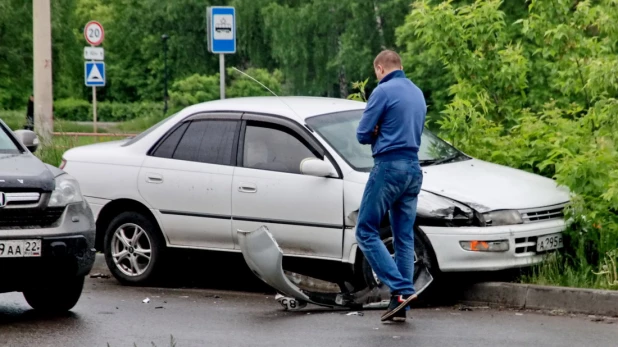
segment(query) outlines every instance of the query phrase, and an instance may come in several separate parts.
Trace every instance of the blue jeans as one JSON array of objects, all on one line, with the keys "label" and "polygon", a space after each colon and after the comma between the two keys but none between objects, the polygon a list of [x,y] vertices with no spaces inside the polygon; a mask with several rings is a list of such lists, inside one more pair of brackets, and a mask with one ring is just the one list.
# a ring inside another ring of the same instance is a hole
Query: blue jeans
[{"label": "blue jeans", "polygon": [[[423,175],[418,160],[397,160],[391,161],[376,162],[370,174],[363,196],[358,217],[356,236],[360,248],[371,267],[382,282],[391,289],[391,295],[409,295],[415,293],[413,281],[414,261],[414,224],[416,217],[417,202],[423,179]],[[393,259],[380,237],[380,227],[382,219],[390,211],[390,221],[392,230],[395,255]]]}]

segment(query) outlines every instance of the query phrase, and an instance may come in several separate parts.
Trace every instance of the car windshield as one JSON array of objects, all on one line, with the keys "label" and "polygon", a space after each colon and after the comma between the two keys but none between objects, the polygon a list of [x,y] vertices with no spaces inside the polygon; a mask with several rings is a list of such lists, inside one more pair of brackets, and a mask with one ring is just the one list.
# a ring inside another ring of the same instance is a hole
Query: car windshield
[{"label": "car windshield", "polygon": [[11,136],[9,136],[8,130],[0,122],[0,154],[13,154],[22,152],[17,146],[13,140]]},{"label": "car windshield", "polygon": [[[341,157],[351,166],[358,171],[368,171],[373,167],[374,161],[372,155],[371,145],[362,145],[357,141],[356,131],[364,110],[356,110],[343,112],[316,116],[307,119],[307,123],[311,127],[334,148]],[[419,160],[422,165],[426,165],[437,164],[462,158],[466,158],[462,153],[426,129],[423,132],[421,140],[421,146],[419,150]]]}]

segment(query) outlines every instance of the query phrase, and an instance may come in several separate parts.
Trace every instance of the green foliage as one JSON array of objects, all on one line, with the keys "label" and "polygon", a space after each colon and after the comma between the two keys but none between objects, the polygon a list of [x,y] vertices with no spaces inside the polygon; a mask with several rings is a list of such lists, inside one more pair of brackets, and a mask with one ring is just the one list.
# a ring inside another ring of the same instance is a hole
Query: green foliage
[{"label": "green foliage", "polygon": [[[567,210],[569,247],[560,267],[554,273],[571,274],[581,280],[577,285],[600,286],[598,278],[590,271],[595,268],[605,275],[612,263],[604,258],[618,247],[618,120],[615,116],[618,110],[617,53],[615,43],[618,39],[618,4],[611,0],[573,2],[569,0],[543,1],[533,0],[529,2],[528,13],[522,13],[518,20],[508,20],[501,1],[489,0],[456,5],[449,1],[434,6],[428,1],[417,1],[403,26],[397,32],[399,43],[407,48],[401,54],[405,57],[422,56],[413,60],[415,68],[424,73],[435,71],[438,81],[449,85],[437,94],[431,89],[432,117],[442,136],[464,151],[478,158],[522,169],[556,179],[557,183],[570,189],[574,197]],[[566,282],[554,276],[554,280],[562,284]],[[545,275],[553,273],[546,268]]]},{"label": "green foliage", "polygon": [[[103,122],[116,122],[129,120],[143,117],[147,117],[155,113],[162,113],[162,105],[153,103],[125,103],[99,102],[97,105],[97,120]],[[74,121],[93,121],[92,108],[92,104],[86,101],[77,99],[65,99],[54,102],[54,115],[55,119]]]},{"label": "green foliage", "polygon": [[[268,96],[272,95],[270,92],[254,81],[247,77],[232,69],[228,69],[227,75],[231,81],[229,85],[226,89],[226,97],[232,98],[237,97],[260,96]],[[244,72],[258,81],[263,84],[277,95],[281,94],[283,79],[282,73],[278,70],[275,70],[272,74],[264,69],[251,68]]]},{"label": "green foliage", "polygon": [[366,102],[367,102],[366,92],[366,88],[368,80],[368,79],[363,80],[365,81],[360,82],[356,82],[352,83],[352,86],[353,90],[358,90],[357,92],[353,93],[348,96],[348,99],[357,101]]},{"label": "green foliage", "polygon": [[[219,74],[208,76],[195,74],[187,78],[175,82],[170,93],[170,98],[172,103],[175,108],[180,108],[203,102],[219,99],[220,95],[220,79]],[[231,68],[227,70],[226,97],[233,98],[237,97],[260,96],[266,96],[272,94],[254,81]],[[278,95],[281,93],[283,77],[280,71],[276,70],[271,74],[266,69],[260,69],[250,68],[245,73],[254,78]]]},{"label": "green foliage", "polygon": [[184,107],[202,102],[218,99],[219,97],[219,85],[220,81],[219,74],[208,76],[204,76],[196,74],[182,80],[176,81],[171,88],[170,97],[172,104],[176,107]]}]

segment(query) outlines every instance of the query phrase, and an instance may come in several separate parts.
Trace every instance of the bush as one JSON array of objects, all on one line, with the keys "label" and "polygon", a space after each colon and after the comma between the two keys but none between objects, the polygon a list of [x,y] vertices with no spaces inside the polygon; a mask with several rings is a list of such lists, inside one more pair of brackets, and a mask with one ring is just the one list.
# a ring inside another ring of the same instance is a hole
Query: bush
[{"label": "bush", "polygon": [[[173,107],[180,108],[203,102],[219,99],[220,95],[220,81],[219,74],[207,76],[195,74],[184,79],[176,81],[172,86],[170,93],[170,97]],[[226,76],[226,97],[231,98],[257,96],[268,96],[272,95],[269,91],[256,82],[232,69],[228,69]],[[245,73],[254,78],[278,95],[281,93],[281,86],[283,81],[283,77],[280,71],[276,70],[272,73],[264,69],[249,68]]]},{"label": "bush", "polygon": [[54,118],[72,121],[92,121],[92,105],[87,101],[79,99],[74,99],[66,99],[54,101]]},{"label": "bush", "polygon": [[[97,105],[97,120],[103,122],[120,122],[149,116],[155,113],[162,113],[163,105],[151,102],[137,103],[125,103],[99,102]],[[73,121],[93,121],[92,106],[89,102],[79,99],[62,99],[54,102],[54,118],[59,119]]]},{"label": "bush", "polygon": [[[422,52],[423,59],[415,61],[415,70],[434,71],[438,62],[442,65],[437,75],[442,83],[450,81],[447,89],[440,91],[440,109],[430,113],[430,120],[439,126],[441,136],[469,154],[482,159],[544,175],[569,188],[574,196],[567,210],[569,244],[558,268],[554,262],[538,273],[547,275],[544,281],[535,276],[537,282],[556,284],[572,284],[595,287],[616,287],[618,282],[615,275],[618,241],[618,119],[618,53],[614,44],[618,39],[618,2],[608,0],[572,2],[568,0],[548,1],[529,1],[528,14],[516,22],[507,21],[499,0],[477,1],[457,7],[452,1],[433,6],[430,0],[416,1],[404,25],[397,30],[399,44],[405,47],[401,56],[409,57]],[[591,274],[591,269],[598,269],[595,274],[608,277],[602,281]]]}]

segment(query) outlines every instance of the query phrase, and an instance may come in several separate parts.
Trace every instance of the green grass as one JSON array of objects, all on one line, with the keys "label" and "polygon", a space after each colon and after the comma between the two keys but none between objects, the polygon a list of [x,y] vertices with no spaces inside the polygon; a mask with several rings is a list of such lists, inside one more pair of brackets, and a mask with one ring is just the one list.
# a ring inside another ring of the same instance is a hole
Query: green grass
[{"label": "green grass", "polygon": [[599,269],[592,266],[583,261],[577,259],[560,253],[554,253],[546,258],[544,262],[531,268],[527,273],[521,276],[520,281],[524,283],[540,285],[569,287],[580,288],[601,289],[614,290],[618,289],[618,281],[616,265],[616,254],[608,255],[605,260],[606,265]]},{"label": "green grass", "polygon": [[[26,114],[25,110],[23,111],[0,111],[0,118],[13,130],[23,129],[26,122],[25,116]],[[54,121],[54,132],[93,132],[93,127],[90,125],[85,125],[74,122],[56,119]],[[99,127],[97,131],[101,133],[106,133],[110,131],[104,128]]]}]

